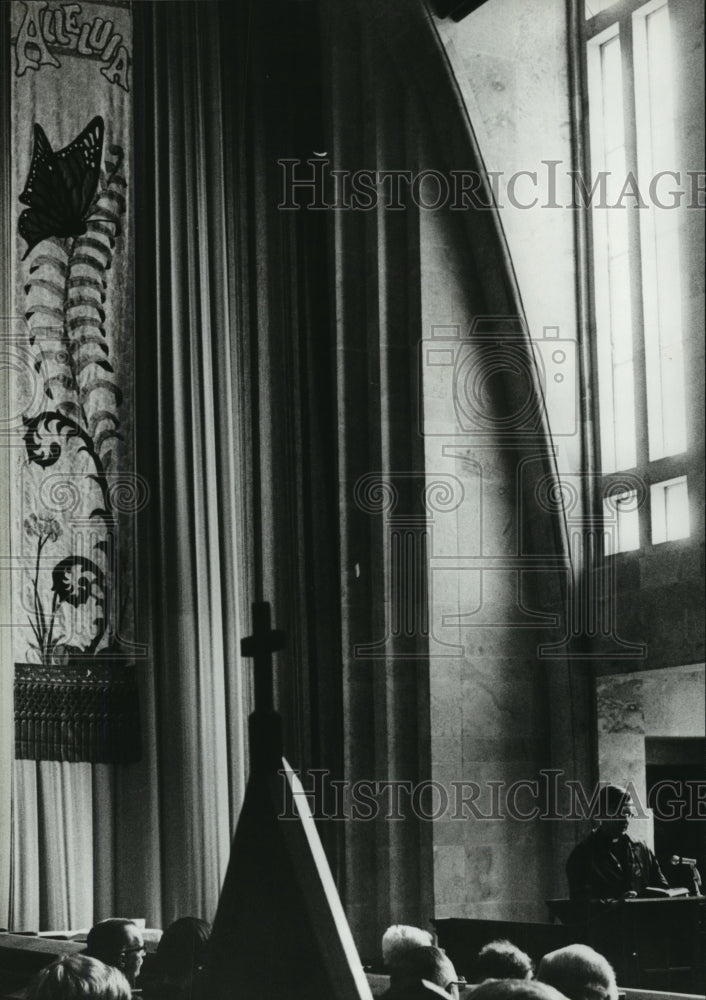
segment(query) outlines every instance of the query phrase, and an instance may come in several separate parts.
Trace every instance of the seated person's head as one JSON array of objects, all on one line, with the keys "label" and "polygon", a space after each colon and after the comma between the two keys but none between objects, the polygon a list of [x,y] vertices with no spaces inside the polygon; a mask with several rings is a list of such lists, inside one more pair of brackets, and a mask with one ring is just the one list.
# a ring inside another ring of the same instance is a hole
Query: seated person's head
[{"label": "seated person's head", "polygon": [[402,993],[422,983],[431,983],[454,998],[458,997],[457,976],[454,966],[443,950],[433,946],[419,946],[410,948],[398,955],[396,963],[391,969],[391,986]]},{"label": "seated person's head", "polygon": [[99,1000],[131,1000],[131,990],[128,981],[119,970],[100,961],[82,954],[67,956],[63,956],[40,971],[30,984],[27,994],[27,1000],[85,1000],[90,997]]},{"label": "seated person's head", "polygon": [[553,986],[571,1000],[617,1000],[617,986],[614,972],[611,966],[603,956],[587,945],[574,944],[554,951],[544,956],[539,965],[536,977],[543,982]]},{"label": "seated person's head", "polygon": [[142,934],[134,922],[123,918],[110,918],[95,925],[88,934],[86,954],[118,969],[123,972],[130,984],[134,985],[140,971],[145,952]]},{"label": "seated person's head", "polygon": [[479,983],[489,979],[531,979],[533,972],[533,963],[529,956],[509,941],[504,939],[498,939],[487,944],[480,951],[474,965],[474,980]]},{"label": "seated person's head", "polygon": [[396,924],[389,927],[382,936],[382,951],[384,963],[390,971],[394,969],[399,957],[403,955],[410,949],[421,947],[427,947],[433,945],[433,938],[430,932],[408,925]]},{"label": "seated person's head", "polygon": [[188,988],[194,978],[202,969],[206,960],[206,954],[211,928],[207,921],[194,917],[184,917],[173,922],[164,932],[157,948],[155,959],[157,973],[164,981]]},{"label": "seated person's head", "polygon": [[497,980],[488,980],[473,990],[472,1000],[566,1000],[558,990],[548,984],[531,979],[501,979]]}]

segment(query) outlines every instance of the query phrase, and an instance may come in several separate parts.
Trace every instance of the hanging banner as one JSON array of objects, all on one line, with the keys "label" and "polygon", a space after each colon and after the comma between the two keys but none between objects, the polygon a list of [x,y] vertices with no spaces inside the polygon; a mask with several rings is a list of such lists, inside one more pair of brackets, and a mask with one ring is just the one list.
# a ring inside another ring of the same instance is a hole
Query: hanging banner
[{"label": "hanging banner", "polygon": [[144,500],[134,474],[132,353],[131,86],[132,23],[128,2],[70,3],[18,0],[11,7],[12,100],[13,336],[15,353],[25,362],[17,368],[14,412],[22,415],[16,442],[16,492],[12,523],[16,744],[17,757],[68,760],[132,760],[139,751],[132,632],[134,514]]}]

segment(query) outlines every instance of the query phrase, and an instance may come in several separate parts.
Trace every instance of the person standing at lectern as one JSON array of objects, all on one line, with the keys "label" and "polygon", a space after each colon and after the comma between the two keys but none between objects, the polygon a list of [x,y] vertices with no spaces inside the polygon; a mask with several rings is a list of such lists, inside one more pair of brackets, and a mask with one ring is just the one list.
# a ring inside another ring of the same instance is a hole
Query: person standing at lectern
[{"label": "person standing at lectern", "polygon": [[653,853],[644,842],[632,839],[627,833],[630,818],[637,813],[628,792],[619,786],[609,785],[600,789],[598,797],[598,825],[588,837],[575,847],[568,859],[566,867],[571,900],[609,900],[633,898],[643,895],[646,887],[669,888],[668,884]]}]

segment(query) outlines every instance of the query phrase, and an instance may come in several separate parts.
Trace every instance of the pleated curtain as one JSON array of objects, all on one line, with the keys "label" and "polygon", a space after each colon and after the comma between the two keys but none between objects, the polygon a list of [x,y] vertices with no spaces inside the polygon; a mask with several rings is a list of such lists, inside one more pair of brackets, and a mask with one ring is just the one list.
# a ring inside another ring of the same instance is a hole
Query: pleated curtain
[{"label": "pleated curtain", "polygon": [[[301,155],[321,138],[302,81],[314,77],[302,39],[318,54],[314,5],[276,4],[276,32],[267,5],[175,2],[135,5],[135,35],[142,50],[136,56],[136,250],[135,271],[137,390],[136,429],[138,469],[153,487],[138,543],[140,600],[150,652],[145,701],[154,722],[152,755],[142,768],[145,800],[131,793],[128,767],[119,772],[120,827],[143,838],[145,908],[162,926],[189,912],[213,918],[248,771],[246,716],[253,707],[252,662],[240,659],[239,638],[250,633],[252,600],[270,601],[275,625],[286,633],[286,649],[275,658],[275,700],[283,719],[285,753],[295,768],[325,767],[341,778],[341,688],[336,479],[335,352],[329,326],[324,219],[282,214],[278,209],[277,158],[293,149]],[[321,829],[334,871],[341,873],[340,823]],[[128,845],[117,860],[119,902],[135,898],[135,887],[122,864]],[[148,802],[150,823],[141,830],[141,815]]]},{"label": "pleated curtain", "polygon": [[[143,839],[144,885],[149,894],[143,904],[163,926],[184,913],[213,914],[228,857],[235,815],[243,794],[245,772],[242,677],[238,641],[246,628],[249,579],[244,557],[243,446],[242,396],[236,387],[242,361],[235,329],[236,301],[233,279],[233,229],[226,208],[228,156],[224,131],[219,4],[154,4],[135,7],[135,32],[140,48],[136,61],[135,147],[136,231],[135,280],[136,415],[137,467],[152,489],[138,539],[138,573],[142,634],[148,637],[145,695],[146,716],[152,720],[151,752],[141,768],[145,800],[130,785],[128,767],[119,773],[121,802],[132,799],[129,815],[121,811],[121,826]],[[127,904],[139,891],[118,863],[118,896]],[[149,823],[140,823],[145,806]]]}]

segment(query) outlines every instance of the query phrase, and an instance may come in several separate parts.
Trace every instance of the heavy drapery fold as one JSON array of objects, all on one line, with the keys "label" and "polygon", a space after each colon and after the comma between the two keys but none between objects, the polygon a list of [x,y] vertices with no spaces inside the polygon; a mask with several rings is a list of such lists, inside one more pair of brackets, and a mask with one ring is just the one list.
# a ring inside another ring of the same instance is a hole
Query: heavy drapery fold
[{"label": "heavy drapery fold", "polygon": [[150,753],[143,766],[145,804],[151,820],[138,834],[144,840],[145,882],[154,898],[144,903],[162,924],[188,912],[212,916],[227,861],[234,820],[242,797],[245,768],[242,677],[238,641],[247,626],[249,576],[245,568],[242,505],[243,419],[241,398],[234,385],[242,343],[236,336],[232,249],[227,240],[229,155],[224,128],[223,66],[217,56],[222,43],[219,4],[145,4],[135,14],[141,52],[136,85],[136,243],[135,276],[138,469],[151,486],[150,501],[144,511],[138,550],[142,624],[150,648],[144,676],[154,720]]},{"label": "heavy drapery fold", "polygon": [[[211,2],[143,4],[135,13],[141,72],[136,77],[136,313],[138,468],[153,486],[137,548],[153,674],[146,672],[148,704],[154,704],[153,754],[144,773],[151,828],[145,843],[145,882],[161,901],[161,924],[190,911],[213,917],[248,766],[244,719],[252,704],[249,661],[241,662],[237,640],[250,630],[250,601],[270,600],[274,622],[286,635],[286,650],[276,658],[275,697],[284,721],[285,751],[295,767],[326,767],[340,777],[341,723],[335,489],[335,389],[326,297],[320,285],[326,253],[324,220],[283,215],[277,208],[277,158],[319,141],[315,115],[302,99],[311,96],[312,74],[302,47],[291,45],[292,33],[315,44],[314,19],[307,6],[283,9],[280,29],[270,38],[266,9]],[[340,827],[322,831],[335,869]],[[304,77],[301,91],[290,84]]]}]

